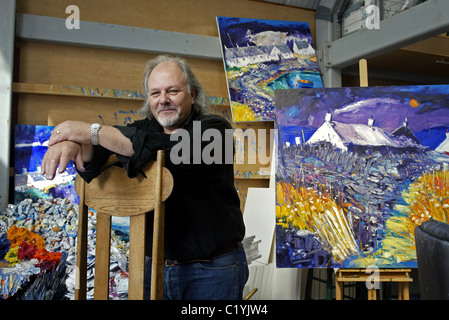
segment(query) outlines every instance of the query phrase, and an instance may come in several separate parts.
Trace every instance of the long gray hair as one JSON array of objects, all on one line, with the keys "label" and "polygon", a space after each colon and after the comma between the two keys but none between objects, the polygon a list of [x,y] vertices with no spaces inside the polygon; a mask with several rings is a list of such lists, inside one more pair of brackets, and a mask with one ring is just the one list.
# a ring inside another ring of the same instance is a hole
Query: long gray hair
[{"label": "long gray hair", "polygon": [[205,114],[209,113],[209,98],[197,79],[187,62],[182,58],[173,56],[165,55],[160,55],[155,58],[148,61],[144,73],[144,78],[143,83],[145,96],[144,97],[145,101],[143,106],[140,110],[141,115],[151,118],[153,117],[150,106],[148,100],[149,93],[148,92],[148,79],[151,73],[156,66],[163,62],[169,61],[177,64],[182,71],[185,77],[188,89],[190,93],[193,91],[195,92],[195,98],[194,103],[192,107],[200,114]]}]

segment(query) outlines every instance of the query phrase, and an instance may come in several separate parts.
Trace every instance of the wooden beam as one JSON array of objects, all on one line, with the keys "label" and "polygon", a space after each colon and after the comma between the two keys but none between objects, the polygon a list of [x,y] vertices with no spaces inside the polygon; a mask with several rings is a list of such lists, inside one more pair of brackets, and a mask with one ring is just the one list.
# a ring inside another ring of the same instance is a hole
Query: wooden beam
[{"label": "wooden beam", "polygon": [[80,21],[81,28],[75,30],[64,28],[67,19],[19,13],[16,31],[17,37],[30,41],[99,48],[104,49],[151,53],[168,53],[195,58],[214,60],[221,60],[222,56],[219,38],[194,34],[136,27],[87,21]]}]

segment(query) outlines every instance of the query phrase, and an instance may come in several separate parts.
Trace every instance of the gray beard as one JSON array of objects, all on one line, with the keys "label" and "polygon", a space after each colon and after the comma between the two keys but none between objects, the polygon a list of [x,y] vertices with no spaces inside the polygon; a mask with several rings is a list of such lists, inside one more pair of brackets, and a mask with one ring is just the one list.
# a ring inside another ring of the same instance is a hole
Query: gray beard
[{"label": "gray beard", "polygon": [[169,117],[158,117],[158,119],[157,120],[162,127],[171,127],[179,123],[179,113],[175,113],[177,114],[173,116],[168,118]]}]

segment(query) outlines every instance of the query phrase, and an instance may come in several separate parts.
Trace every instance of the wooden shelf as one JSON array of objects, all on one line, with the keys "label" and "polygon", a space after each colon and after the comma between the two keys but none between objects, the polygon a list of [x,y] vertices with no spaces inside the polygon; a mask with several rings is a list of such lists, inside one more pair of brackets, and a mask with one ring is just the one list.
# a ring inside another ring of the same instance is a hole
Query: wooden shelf
[{"label": "wooden shelf", "polygon": [[143,94],[139,91],[125,90],[92,88],[76,86],[54,85],[46,84],[24,83],[17,83],[13,83],[13,92],[16,93],[41,94],[49,95],[68,96],[99,98],[109,98],[131,100],[143,100]]},{"label": "wooden shelf", "polygon": [[270,174],[256,172],[249,170],[243,170],[245,171],[238,170],[238,165],[235,164],[235,173],[234,178],[237,179],[270,179]]},{"label": "wooden shelf", "polygon": [[[115,89],[95,88],[79,86],[55,85],[48,84],[26,83],[15,82],[13,85],[13,93],[37,94],[61,96],[97,98],[105,98],[125,100],[129,100],[144,101],[144,95],[141,91],[135,90]],[[212,106],[222,106],[229,105],[229,99],[224,97],[210,97]]]}]

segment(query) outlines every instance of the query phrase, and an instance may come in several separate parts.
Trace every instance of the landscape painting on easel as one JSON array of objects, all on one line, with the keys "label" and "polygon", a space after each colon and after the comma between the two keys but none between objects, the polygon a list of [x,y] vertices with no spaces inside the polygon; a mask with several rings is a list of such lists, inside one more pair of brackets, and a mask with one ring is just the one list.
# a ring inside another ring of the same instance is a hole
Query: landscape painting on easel
[{"label": "landscape painting on easel", "polygon": [[278,267],[317,268],[321,267],[362,268],[375,265],[380,268],[417,268],[414,228],[430,218],[445,222],[449,221],[449,85],[431,85],[426,86],[409,86],[293,89],[276,91],[276,122],[279,132],[278,161],[276,171],[276,250]]},{"label": "landscape painting on easel", "polygon": [[228,86],[233,122],[250,121],[261,121],[274,120],[274,90],[281,89],[323,87],[312,39],[308,23],[298,22],[252,19],[221,17],[217,17],[217,21],[222,48],[223,57]]}]

